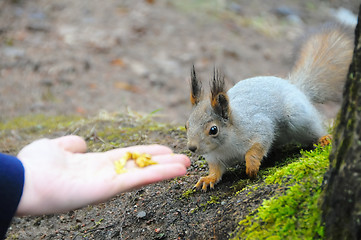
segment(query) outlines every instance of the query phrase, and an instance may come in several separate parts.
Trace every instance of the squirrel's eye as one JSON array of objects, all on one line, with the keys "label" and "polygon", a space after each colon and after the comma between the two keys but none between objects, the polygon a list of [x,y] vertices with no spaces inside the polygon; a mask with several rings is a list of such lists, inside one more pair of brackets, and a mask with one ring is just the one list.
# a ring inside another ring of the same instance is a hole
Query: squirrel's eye
[{"label": "squirrel's eye", "polygon": [[218,134],[218,127],[216,126],[212,126],[209,131],[209,135],[213,135],[214,136]]}]

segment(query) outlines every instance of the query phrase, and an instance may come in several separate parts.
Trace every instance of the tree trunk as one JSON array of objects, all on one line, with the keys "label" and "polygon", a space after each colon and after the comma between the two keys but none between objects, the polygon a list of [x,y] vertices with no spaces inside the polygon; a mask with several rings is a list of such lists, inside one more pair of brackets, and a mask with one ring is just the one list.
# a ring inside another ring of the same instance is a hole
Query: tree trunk
[{"label": "tree trunk", "polygon": [[354,54],[345,85],[344,98],[342,106],[334,136],[333,149],[330,158],[330,169],[325,178],[326,186],[324,192],[324,197],[322,205],[323,215],[323,221],[325,225],[325,239],[361,239],[361,39],[360,35],[361,31],[361,4],[358,17],[358,22],[355,33],[355,45]]}]

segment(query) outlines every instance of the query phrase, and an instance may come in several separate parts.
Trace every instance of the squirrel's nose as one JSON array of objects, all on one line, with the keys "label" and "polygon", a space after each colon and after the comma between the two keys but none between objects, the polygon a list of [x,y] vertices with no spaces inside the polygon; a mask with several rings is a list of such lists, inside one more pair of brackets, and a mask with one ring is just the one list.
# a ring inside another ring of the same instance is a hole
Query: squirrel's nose
[{"label": "squirrel's nose", "polygon": [[197,146],[193,146],[195,145],[191,146],[193,145],[189,146],[188,145],[188,149],[193,152],[195,152],[197,150]]}]

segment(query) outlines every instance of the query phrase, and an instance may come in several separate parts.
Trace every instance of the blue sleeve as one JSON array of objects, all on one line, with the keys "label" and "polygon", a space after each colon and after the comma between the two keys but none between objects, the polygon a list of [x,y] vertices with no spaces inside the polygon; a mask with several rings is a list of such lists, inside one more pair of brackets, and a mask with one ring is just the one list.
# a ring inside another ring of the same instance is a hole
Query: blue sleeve
[{"label": "blue sleeve", "polygon": [[11,221],[15,213],[21,197],[23,191],[24,181],[24,168],[20,160],[13,156],[6,155],[0,153],[0,239],[4,238]]}]

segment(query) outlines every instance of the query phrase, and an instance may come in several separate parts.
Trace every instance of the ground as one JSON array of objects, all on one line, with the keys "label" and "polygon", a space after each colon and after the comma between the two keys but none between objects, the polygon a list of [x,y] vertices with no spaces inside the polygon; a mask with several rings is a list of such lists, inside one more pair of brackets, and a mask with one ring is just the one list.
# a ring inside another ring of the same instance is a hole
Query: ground
[{"label": "ground", "polygon": [[268,199],[276,193],[283,193],[285,189],[274,184],[266,185],[262,184],[269,171],[274,164],[274,159],[281,159],[278,164],[286,165],[285,156],[299,155],[299,150],[274,155],[271,161],[265,161],[258,178],[253,180],[248,179],[245,174],[245,166],[241,164],[225,174],[221,182],[216,185],[216,189],[208,192],[195,191],[193,187],[200,176],[206,174],[207,168],[205,160],[185,150],[186,146],[186,136],[184,127],[175,127],[171,125],[154,122],[150,116],[103,113],[96,117],[84,120],[78,117],[49,117],[41,115],[22,117],[0,124],[0,145],[3,152],[14,154],[27,143],[42,136],[55,137],[71,133],[76,133],[86,139],[89,151],[103,151],[118,147],[139,144],[148,144],[156,142],[170,146],[176,152],[188,154],[193,161],[186,176],[152,185],[128,193],[124,193],[105,203],[62,214],[42,216],[15,218],[8,233],[8,239],[226,239],[235,231],[238,221],[244,217],[261,204],[263,200]]},{"label": "ground", "polygon": [[[335,19],[336,11],[343,7],[356,13],[357,5],[354,0],[312,1],[277,0],[267,1],[200,1],[185,0],[181,1],[153,0],[141,1],[85,1],[5,0],[0,3],[0,121],[4,122],[15,117],[42,114],[49,116],[79,116],[85,119],[96,119],[113,112],[124,114],[131,118],[141,113],[146,116],[150,115],[160,122],[167,124],[167,130],[147,132],[144,128],[133,140],[126,139],[117,145],[143,144],[155,141],[170,146],[177,152],[189,154],[186,150],[185,132],[177,127],[183,126],[191,110],[188,84],[191,66],[195,65],[200,77],[207,82],[216,66],[224,73],[228,87],[243,78],[261,75],[287,76],[292,67],[295,42],[309,28]],[[217,186],[215,191],[185,194],[197,180],[199,176],[206,173],[207,167],[198,156],[190,155],[193,162],[187,177],[146,187],[131,193],[126,193],[106,203],[59,215],[22,218],[15,218],[8,238],[29,239],[163,239],[225,239],[234,231],[238,221],[279,190],[270,186],[260,189],[258,194],[250,196],[246,194],[234,196],[239,187],[234,184],[240,179],[245,179],[242,166],[236,171],[230,171]],[[30,132],[7,132],[0,146],[0,150],[15,154],[20,147],[37,137],[53,137],[74,131],[87,138],[89,143],[100,136],[70,125],[69,129],[56,127],[54,131],[45,132],[35,128],[33,135],[23,136]],[[98,128],[104,127],[105,123],[115,128],[132,126],[127,117],[98,122]],[[108,135],[100,137],[108,139]]]}]

